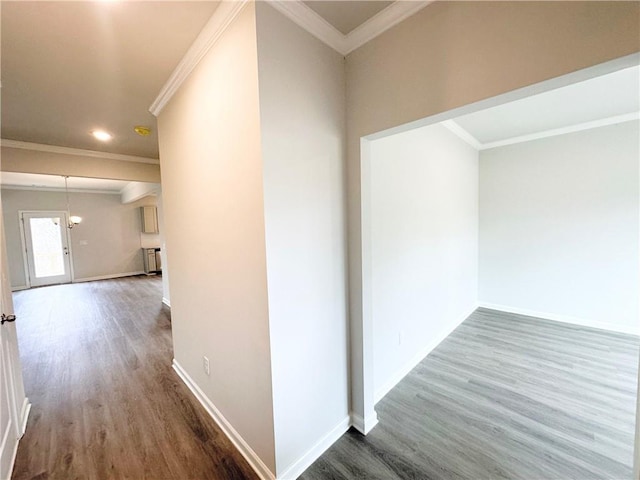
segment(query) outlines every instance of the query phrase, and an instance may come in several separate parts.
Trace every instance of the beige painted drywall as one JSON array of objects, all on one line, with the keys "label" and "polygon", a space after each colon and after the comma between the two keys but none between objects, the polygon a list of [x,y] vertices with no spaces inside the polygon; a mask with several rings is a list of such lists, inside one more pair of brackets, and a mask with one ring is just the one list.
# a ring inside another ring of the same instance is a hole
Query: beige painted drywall
[{"label": "beige painted drywall", "polygon": [[65,154],[12,148],[1,146],[2,171],[11,172],[31,173],[112,179],[160,183],[160,165],[152,164]]},{"label": "beige painted drywall", "polygon": [[[120,203],[120,196],[115,194],[77,193],[71,192],[69,196],[72,214],[82,216],[83,222],[70,231],[70,243],[75,282],[90,278],[131,273],[139,273],[143,271],[143,260],[141,246],[143,241],[154,243],[147,235],[141,233],[140,213],[139,206],[156,204],[155,197],[147,197],[136,202],[124,205]],[[26,283],[18,211],[23,210],[45,211],[50,210],[66,211],[66,199],[64,193],[58,192],[26,190],[2,189],[1,193],[4,214],[11,281],[14,288],[24,287]]]},{"label": "beige painted drywall", "polygon": [[[222,34],[165,107],[158,118],[164,215],[170,264],[172,323],[175,359],[271,472],[275,470],[265,242],[255,12],[255,4],[249,3]],[[206,354],[210,361],[210,376],[204,373],[203,358]]]},{"label": "beige painted drywall", "polygon": [[[341,423],[347,426],[348,408],[347,300],[346,295],[346,217],[344,191],[344,126],[345,90],[343,57],[285,17],[265,2],[257,2],[257,26],[264,195],[269,309],[277,475],[295,479],[303,470],[288,471]],[[313,381],[308,380],[312,371]]]},{"label": "beige painted drywall", "polygon": [[370,322],[363,323],[361,208],[361,172],[360,139],[364,136],[508,92],[640,51],[640,2],[435,2],[347,56],[347,148],[349,216],[349,258],[352,378],[352,410],[359,415],[370,415],[373,403],[364,399],[373,397],[371,362],[371,353],[372,335]]}]

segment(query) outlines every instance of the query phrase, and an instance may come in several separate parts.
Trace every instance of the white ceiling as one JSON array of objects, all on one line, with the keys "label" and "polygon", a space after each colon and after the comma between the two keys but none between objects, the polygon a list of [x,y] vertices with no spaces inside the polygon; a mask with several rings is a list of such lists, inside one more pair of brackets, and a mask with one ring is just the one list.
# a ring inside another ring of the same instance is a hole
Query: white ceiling
[{"label": "white ceiling", "polygon": [[[0,182],[3,187],[9,187],[33,189],[44,190],[59,190],[64,191],[65,186],[64,177],[60,176],[7,172],[0,172]],[[126,181],[76,177],[75,177],[68,177],[68,186],[70,191],[89,191],[118,194],[130,182]]]},{"label": "white ceiling", "polygon": [[586,81],[564,87],[475,113],[456,118],[454,121],[482,145],[488,146],[505,141],[588,123],[599,122],[608,119],[613,123],[640,111],[640,67],[632,67]]}]

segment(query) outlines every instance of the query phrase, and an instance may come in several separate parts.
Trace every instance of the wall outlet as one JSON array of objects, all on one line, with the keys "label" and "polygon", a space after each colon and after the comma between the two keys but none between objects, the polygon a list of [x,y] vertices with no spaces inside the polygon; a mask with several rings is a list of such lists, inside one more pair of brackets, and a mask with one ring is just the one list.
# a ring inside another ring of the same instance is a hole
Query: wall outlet
[{"label": "wall outlet", "polygon": [[210,375],[210,365],[208,357],[204,356],[203,357],[203,369],[206,375]]},{"label": "wall outlet", "polygon": [[402,345],[404,333],[401,329],[398,333],[398,345]]}]

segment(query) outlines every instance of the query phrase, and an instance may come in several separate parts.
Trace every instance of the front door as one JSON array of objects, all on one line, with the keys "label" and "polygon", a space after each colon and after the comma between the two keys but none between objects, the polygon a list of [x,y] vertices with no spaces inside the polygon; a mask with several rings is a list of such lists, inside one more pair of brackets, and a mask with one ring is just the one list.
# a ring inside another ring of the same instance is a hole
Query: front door
[{"label": "front door", "polygon": [[67,213],[61,211],[49,212],[22,212],[21,216],[27,259],[27,267],[30,280],[30,286],[41,286],[71,282],[70,258],[68,245],[67,224]]}]

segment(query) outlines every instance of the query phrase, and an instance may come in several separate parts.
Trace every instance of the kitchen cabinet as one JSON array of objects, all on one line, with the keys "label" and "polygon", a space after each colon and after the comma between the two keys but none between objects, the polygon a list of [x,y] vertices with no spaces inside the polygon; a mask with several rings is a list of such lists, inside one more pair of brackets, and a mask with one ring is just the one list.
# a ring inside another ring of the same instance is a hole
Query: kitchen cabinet
[{"label": "kitchen cabinet", "polygon": [[141,207],[140,206],[141,218],[142,233],[159,233],[158,225],[157,210],[156,206],[145,206]]}]

